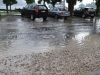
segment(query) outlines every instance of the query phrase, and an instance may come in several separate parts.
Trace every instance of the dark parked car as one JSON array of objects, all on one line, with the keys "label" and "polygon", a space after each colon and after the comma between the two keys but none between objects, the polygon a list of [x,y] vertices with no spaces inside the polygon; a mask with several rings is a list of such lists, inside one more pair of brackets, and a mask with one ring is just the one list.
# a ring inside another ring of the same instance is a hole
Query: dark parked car
[{"label": "dark parked car", "polygon": [[57,18],[55,19],[61,18],[68,19],[66,18],[70,16],[70,12],[63,8],[54,7],[50,9],[48,13],[49,16],[52,17]]},{"label": "dark parked car", "polygon": [[80,16],[84,18],[89,17],[94,18],[95,14],[96,14],[94,9],[90,7],[87,7],[83,8],[79,8],[75,10],[74,11],[73,15],[76,16]]},{"label": "dark parked car", "polygon": [[47,20],[46,19],[48,15],[48,9],[46,5],[36,4],[29,4],[25,6],[21,11],[21,15],[22,17],[25,16],[29,17],[33,20],[35,20],[35,18],[38,18],[43,17],[43,20]]}]

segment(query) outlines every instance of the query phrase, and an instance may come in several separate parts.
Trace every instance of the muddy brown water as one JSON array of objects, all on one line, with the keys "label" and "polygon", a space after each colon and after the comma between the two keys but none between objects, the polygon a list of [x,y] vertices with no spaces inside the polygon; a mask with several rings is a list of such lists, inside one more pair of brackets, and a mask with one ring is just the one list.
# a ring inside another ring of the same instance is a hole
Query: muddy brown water
[{"label": "muddy brown water", "polygon": [[[52,51],[57,52],[58,52],[58,56],[60,55],[59,52],[60,51],[67,50],[67,48],[70,52],[72,50],[71,54],[76,54],[77,57],[81,57],[79,59],[84,58],[84,57],[89,58],[83,55],[87,54],[85,55],[89,56],[88,55],[93,53],[99,56],[100,52],[99,49],[100,51],[100,19],[98,18],[91,19],[87,18],[88,19],[76,18],[68,18],[68,20],[63,21],[65,20],[61,19],[57,20],[53,18],[48,18],[47,21],[43,21],[43,19],[42,18],[38,18],[34,21],[31,20],[27,18],[23,18],[19,16],[8,16],[0,21],[0,56],[1,58],[7,57],[6,61],[10,59],[9,58],[10,56],[12,60],[11,61],[15,58],[16,60],[12,61],[13,65],[12,67],[16,66],[18,65],[14,65],[15,62],[19,63],[17,61],[17,60],[20,62],[19,64],[25,67],[27,67],[29,67],[26,65],[30,65],[32,61],[29,62],[28,60],[30,59],[30,61],[33,53],[38,60],[42,56],[39,56],[39,58],[37,58],[35,54],[39,53],[52,52]],[[22,68],[18,67],[16,72],[14,68],[14,73],[12,69],[10,72],[3,71],[6,67],[5,66],[2,70],[2,74],[6,75],[6,73],[12,74],[13,75],[17,75],[17,73],[18,71],[19,75],[27,74],[31,75],[33,73],[28,73],[33,71],[26,72],[25,70],[28,70],[21,67]],[[30,55],[29,58],[29,59],[24,59],[28,57],[28,53]],[[23,63],[27,62],[25,66],[21,63],[25,62]],[[86,62],[89,59],[85,59]],[[22,55],[22,58],[19,57]],[[7,66],[8,68],[10,64],[8,64],[9,65]],[[6,70],[9,71],[9,68]],[[65,73],[67,74],[62,74],[64,75],[69,74]],[[4,66],[3,64],[0,66]],[[20,71],[18,70],[23,69]],[[25,71],[22,73],[20,72]],[[83,53],[81,52],[85,52],[85,53]],[[56,56],[57,53],[55,53]],[[18,58],[20,59],[18,60],[17,58]],[[64,63],[63,63],[64,65],[66,64]],[[97,71],[99,69],[98,67]],[[83,72],[88,72],[86,71],[85,71]],[[36,74],[39,75],[39,73]],[[81,55],[83,56],[82,58]],[[53,60],[53,55],[52,58]],[[72,59],[74,56],[71,58]],[[9,61],[7,62],[10,63]],[[70,67],[73,65],[69,66]],[[60,70],[59,67],[58,69]],[[75,53],[74,51],[75,49]],[[62,53],[61,55],[63,55]],[[15,57],[13,57],[14,55]],[[2,60],[4,59],[0,59]],[[42,60],[40,61],[42,62]],[[58,59],[57,61],[59,61]],[[1,63],[3,63],[2,61]],[[74,75],[74,73],[72,74]],[[57,75],[59,75],[58,73]],[[50,60],[51,62],[51,59]],[[22,61],[23,60],[25,61]]]}]

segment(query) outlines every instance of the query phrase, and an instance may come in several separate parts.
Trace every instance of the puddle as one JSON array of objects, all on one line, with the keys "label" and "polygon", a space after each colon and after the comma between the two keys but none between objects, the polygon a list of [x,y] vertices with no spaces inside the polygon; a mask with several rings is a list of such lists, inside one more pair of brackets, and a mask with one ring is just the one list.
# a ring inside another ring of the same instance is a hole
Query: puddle
[{"label": "puddle", "polygon": [[[48,18],[48,20],[44,22],[42,18],[37,19],[34,21],[31,20],[26,18],[22,18],[19,16],[13,16],[13,18],[12,20],[12,16],[11,16],[1,20],[0,25],[0,70],[0,74],[7,75],[7,74],[12,75],[33,75],[33,73],[37,75],[41,74],[46,75],[51,73],[52,75],[56,74],[63,75],[67,74],[68,75],[72,74],[74,75],[85,72],[84,71],[84,69],[87,70],[87,67],[89,71],[89,68],[86,66],[90,66],[91,64],[95,66],[97,64],[97,60],[100,64],[100,61],[98,60],[100,55],[100,20],[98,19],[92,20],[92,21],[88,19],[69,19],[65,21],[59,19],[59,20],[54,19],[52,18]],[[79,70],[79,69],[81,66],[83,70]]]}]

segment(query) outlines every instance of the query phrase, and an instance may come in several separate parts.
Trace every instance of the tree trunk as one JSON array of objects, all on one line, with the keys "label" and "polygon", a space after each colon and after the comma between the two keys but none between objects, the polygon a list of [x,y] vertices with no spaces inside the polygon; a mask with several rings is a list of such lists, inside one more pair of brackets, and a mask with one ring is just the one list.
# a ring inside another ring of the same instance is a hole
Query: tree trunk
[{"label": "tree trunk", "polygon": [[10,13],[11,11],[11,4],[10,6]]},{"label": "tree trunk", "polygon": [[6,3],[6,9],[8,15],[8,5]]},{"label": "tree trunk", "polygon": [[74,5],[72,1],[71,0],[68,4],[68,11],[70,11],[70,16],[72,16],[74,7]]},{"label": "tree trunk", "polygon": [[97,6],[96,13],[97,15],[99,11],[99,6]]},{"label": "tree trunk", "polygon": [[45,0],[44,1],[44,6],[45,4]]}]

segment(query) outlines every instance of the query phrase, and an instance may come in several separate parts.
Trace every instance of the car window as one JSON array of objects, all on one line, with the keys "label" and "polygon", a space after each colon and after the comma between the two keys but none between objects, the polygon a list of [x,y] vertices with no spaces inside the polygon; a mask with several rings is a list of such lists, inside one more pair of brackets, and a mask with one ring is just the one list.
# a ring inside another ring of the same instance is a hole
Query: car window
[{"label": "car window", "polygon": [[63,8],[57,8],[61,11],[65,11],[67,9]]},{"label": "car window", "polygon": [[26,10],[28,7],[28,5],[26,5],[25,8]]},{"label": "car window", "polygon": [[39,4],[38,8],[41,9],[47,9],[46,6],[42,6],[44,5],[40,6]]},{"label": "car window", "polygon": [[32,3],[29,7],[29,9],[34,9],[34,7]]},{"label": "car window", "polygon": [[58,9],[56,8],[54,8],[54,11],[58,11]]},{"label": "car window", "polygon": [[77,8],[76,10],[81,10],[81,8]]},{"label": "car window", "polygon": [[53,8],[50,8],[50,11],[53,11]]},{"label": "car window", "polygon": [[32,5],[30,5],[29,4],[28,9],[32,9]]},{"label": "car window", "polygon": [[88,11],[94,11],[94,9],[93,8],[89,8]]}]

